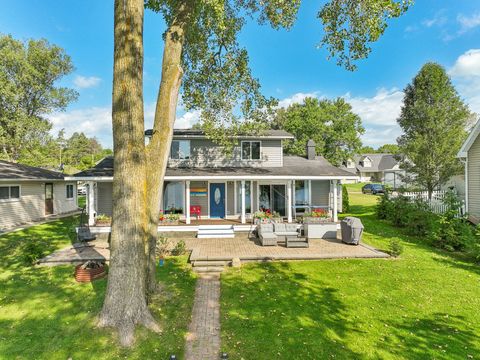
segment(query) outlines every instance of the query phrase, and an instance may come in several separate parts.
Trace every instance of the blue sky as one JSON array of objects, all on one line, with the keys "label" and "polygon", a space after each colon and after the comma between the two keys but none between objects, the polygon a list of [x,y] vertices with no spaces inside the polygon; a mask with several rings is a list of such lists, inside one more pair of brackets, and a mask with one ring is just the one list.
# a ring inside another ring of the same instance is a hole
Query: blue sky
[{"label": "blue sky", "polygon": [[[350,72],[337,66],[334,60],[327,61],[327,51],[316,47],[323,33],[316,15],[321,2],[304,1],[295,26],[289,31],[276,31],[266,26],[259,26],[252,22],[248,23],[241,35],[241,43],[248,49],[253,73],[261,82],[264,94],[279,98],[282,107],[302,100],[306,96],[329,97],[345,97],[361,117],[367,131],[362,139],[366,145],[374,146],[394,142],[400,131],[396,123],[403,95],[402,90],[426,61],[436,61],[447,69],[460,94],[473,111],[480,113],[480,2],[472,0],[419,0],[403,18],[392,20],[385,34],[373,47],[373,51],[369,58],[359,63],[357,72]],[[64,48],[72,58],[76,68],[75,72],[63,81],[65,85],[75,87],[80,93],[79,100],[70,106],[65,113],[54,114],[50,117],[54,124],[54,132],[64,127],[68,133],[83,131],[90,136],[96,136],[106,146],[111,146],[111,120],[110,115],[113,48],[113,0],[66,0],[62,1],[44,0],[17,0],[3,3],[0,15],[0,32],[10,34],[19,39],[44,38]],[[159,15],[147,11],[145,21],[145,101],[147,126],[151,123],[160,77],[164,23]],[[176,127],[190,127],[198,118],[198,112],[185,113],[179,108]]]}]

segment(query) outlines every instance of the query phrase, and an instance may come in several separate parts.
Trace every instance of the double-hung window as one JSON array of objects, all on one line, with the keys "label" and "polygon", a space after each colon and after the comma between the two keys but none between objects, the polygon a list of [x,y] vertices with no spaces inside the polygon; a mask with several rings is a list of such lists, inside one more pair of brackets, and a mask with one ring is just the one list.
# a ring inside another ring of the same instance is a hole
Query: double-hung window
[{"label": "double-hung window", "polygon": [[66,187],[66,198],[69,199],[73,199],[74,197],[74,185],[72,184],[67,184]]},{"label": "double-hung window", "polygon": [[261,156],[261,142],[259,141],[242,141],[241,145],[242,147],[242,160],[260,160]]},{"label": "double-hung window", "polygon": [[4,200],[5,201],[19,199],[20,197],[20,186],[0,186],[0,201]]},{"label": "double-hung window", "polygon": [[173,140],[171,145],[170,158],[170,159],[179,160],[185,160],[190,159],[190,141],[188,140]]}]

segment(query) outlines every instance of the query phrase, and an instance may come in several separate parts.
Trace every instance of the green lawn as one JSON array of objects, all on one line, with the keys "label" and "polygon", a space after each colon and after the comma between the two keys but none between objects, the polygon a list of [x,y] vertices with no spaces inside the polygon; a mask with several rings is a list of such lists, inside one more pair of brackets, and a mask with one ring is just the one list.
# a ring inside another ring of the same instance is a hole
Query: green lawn
[{"label": "green lawn", "polygon": [[186,263],[186,257],[167,260],[167,265],[159,270],[159,279],[164,283],[165,289],[164,294],[156,298],[151,307],[154,314],[160,321],[163,331],[163,335],[154,334],[143,329],[138,330],[136,346],[129,350],[120,349],[111,331],[95,328],[95,317],[101,309],[106,284],[106,280],[100,280],[90,284],[79,284],[73,280],[73,266],[63,266],[51,268],[37,268],[25,266],[22,261],[22,244],[37,239],[49,240],[49,251],[68,245],[74,238],[74,228],[78,223],[78,217],[72,217],[8,234],[0,237],[0,359],[96,359],[150,359],[154,358],[167,359],[169,354],[175,353],[178,357],[183,353],[184,337],[190,317],[193,300],[195,280]]},{"label": "green lawn", "polygon": [[449,254],[424,246],[421,239],[406,236],[402,231],[376,219],[373,212],[377,196],[350,193],[351,214],[361,218],[366,228],[364,241],[381,249],[387,249],[390,238],[399,238],[405,249],[400,259],[342,260],[331,260],[311,262],[280,262],[246,265],[239,269],[232,269],[222,275],[222,348],[234,359],[475,359],[479,359],[480,350],[480,267]]}]

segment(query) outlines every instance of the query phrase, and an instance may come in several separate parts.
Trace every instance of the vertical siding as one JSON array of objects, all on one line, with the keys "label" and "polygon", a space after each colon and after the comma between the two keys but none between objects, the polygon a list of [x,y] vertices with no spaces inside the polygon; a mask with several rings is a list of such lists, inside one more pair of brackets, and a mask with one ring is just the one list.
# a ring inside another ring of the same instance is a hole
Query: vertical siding
[{"label": "vertical siding", "polygon": [[109,216],[113,216],[112,215],[113,184],[110,182],[98,182],[97,185],[97,193],[96,191],[97,199],[96,210],[97,214],[104,214]]},{"label": "vertical siding", "polygon": [[[201,216],[203,217],[207,217],[208,215],[208,196],[203,196],[199,197],[193,196],[190,201],[190,205],[193,206],[201,206]],[[208,187],[208,182],[206,181],[191,181],[190,184],[190,188],[197,188],[202,187],[207,188],[207,192],[209,191]]]},{"label": "vertical siding", "polygon": [[469,214],[473,216],[478,219],[480,219],[480,135],[475,141],[468,152],[468,210]]},{"label": "vertical siding", "polygon": [[312,205],[317,206],[329,206],[330,188],[330,182],[327,180],[312,180],[311,183],[312,190],[311,188],[312,193],[311,195]]},{"label": "vertical siding", "polygon": [[0,202],[0,228],[13,226],[32,221],[33,220],[39,220],[45,216],[44,183],[40,182],[26,182],[16,183],[12,182],[7,185],[20,185],[21,189],[21,196],[19,200],[5,201]]},{"label": "vertical siding", "polygon": [[[76,182],[55,182],[54,185],[54,214],[62,214],[70,212],[77,210],[77,191]],[[73,199],[67,199],[66,194],[66,185],[73,185]]]},{"label": "vertical siding", "polygon": [[282,144],[281,140],[261,140],[261,160],[250,161],[241,159],[241,144],[240,142],[235,146],[231,155],[227,156],[223,151],[222,147],[207,139],[192,139],[190,142],[191,159],[187,160],[169,160],[169,167],[185,166],[198,167],[226,167],[230,166],[237,167],[275,167],[282,166]]},{"label": "vertical siding", "polygon": [[235,182],[231,181],[229,181],[228,183],[227,181],[226,194],[227,195],[226,202],[226,207],[227,215],[235,215]]}]

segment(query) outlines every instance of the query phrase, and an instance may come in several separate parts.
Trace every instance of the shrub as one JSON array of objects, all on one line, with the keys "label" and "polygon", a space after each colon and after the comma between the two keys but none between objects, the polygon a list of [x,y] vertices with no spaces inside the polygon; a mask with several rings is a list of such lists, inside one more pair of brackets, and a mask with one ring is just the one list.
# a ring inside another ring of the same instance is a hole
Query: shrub
[{"label": "shrub", "polygon": [[30,265],[34,265],[42,258],[51,250],[45,240],[41,240],[25,239],[20,248],[21,253],[21,257],[25,264]]},{"label": "shrub", "polygon": [[178,256],[182,255],[186,253],[186,245],[184,240],[179,240],[176,244],[174,248],[172,249],[171,254],[174,256]]},{"label": "shrub", "polygon": [[347,188],[345,185],[342,185],[342,212],[348,212],[350,211],[349,196]]},{"label": "shrub", "polygon": [[379,197],[377,206],[376,207],[376,212],[377,218],[382,219],[386,219],[388,218],[388,214],[391,212],[392,208],[392,202],[390,199],[388,192],[385,192],[385,194]]},{"label": "shrub", "polygon": [[390,255],[396,258],[400,256],[403,252],[403,247],[398,239],[393,238],[393,239],[390,240],[389,245],[389,251]]},{"label": "shrub", "polygon": [[409,216],[410,212],[415,210],[415,206],[411,203],[407,197],[402,196],[398,196],[398,197],[392,200],[392,205],[389,212],[387,214],[387,219],[391,221],[395,226],[401,227],[405,227],[409,225]]},{"label": "shrub", "polygon": [[171,246],[171,242],[167,237],[163,236],[159,236],[156,245],[156,254],[158,258],[163,257],[167,255],[169,251]]},{"label": "shrub", "polygon": [[420,200],[416,200],[418,201],[413,202],[410,210],[406,215],[407,230],[409,234],[417,236],[426,236],[432,232],[435,227],[436,221],[438,221],[438,216],[431,212],[427,204]]}]

